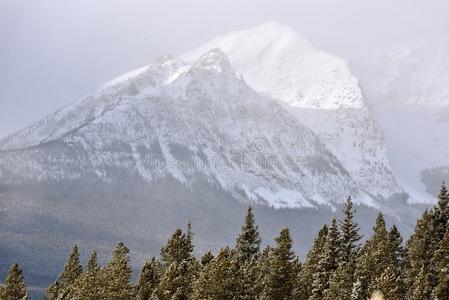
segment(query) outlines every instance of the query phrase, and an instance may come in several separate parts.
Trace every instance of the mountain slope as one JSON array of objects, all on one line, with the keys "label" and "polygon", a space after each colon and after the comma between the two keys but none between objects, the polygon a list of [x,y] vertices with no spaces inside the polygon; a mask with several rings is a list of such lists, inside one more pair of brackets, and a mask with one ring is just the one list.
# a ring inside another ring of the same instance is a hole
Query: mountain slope
[{"label": "mountain slope", "polygon": [[[252,91],[232,68],[225,55],[219,50],[211,50],[190,67],[175,59],[170,59],[136,72],[125,80],[118,80],[108,84],[92,96],[52,115],[35,125],[3,141],[0,162],[2,178],[5,182],[36,179],[48,181],[94,176],[106,181],[112,180],[116,172],[135,173],[148,182],[169,175],[186,184],[201,178],[227,191],[234,197],[242,201],[249,200],[277,207],[313,207],[317,204],[330,204],[343,201],[347,195],[362,196],[349,174],[311,131],[303,126],[277,103]],[[49,154],[42,149],[47,145],[54,145],[62,150]]]},{"label": "mountain slope", "polygon": [[274,22],[269,22],[253,29],[234,32],[216,39],[182,56],[187,61],[194,60],[210,48],[221,48],[229,57],[231,62],[244,77],[250,86],[259,92],[265,93],[278,100],[305,125],[313,130],[342,163],[359,186],[373,196],[387,199],[403,191],[396,182],[392,173],[382,131],[365,104],[363,96],[357,80],[350,72],[345,62],[335,56],[316,50],[310,43],[288,27]]}]

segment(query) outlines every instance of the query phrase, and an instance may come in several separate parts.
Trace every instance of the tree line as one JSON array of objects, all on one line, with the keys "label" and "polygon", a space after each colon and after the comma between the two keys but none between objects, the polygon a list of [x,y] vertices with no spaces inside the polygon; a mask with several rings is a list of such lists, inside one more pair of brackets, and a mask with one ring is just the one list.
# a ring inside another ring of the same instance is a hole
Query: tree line
[{"label": "tree line", "polygon": [[[449,194],[443,183],[438,198],[438,204],[425,212],[418,220],[413,234],[405,244],[396,226],[387,229],[382,213],[378,214],[371,237],[362,243],[362,236],[354,219],[355,210],[351,198],[347,199],[342,220],[334,219],[320,229],[303,263],[294,253],[292,240],[288,228],[283,228],[275,239],[275,244],[261,249],[261,239],[251,206],[248,211],[234,247],[225,246],[215,254],[209,251],[198,258],[194,255],[193,233],[189,223],[187,230],[177,229],[162,248],[159,257],[152,257],[142,267],[137,282],[133,282],[128,248],[122,242],[116,246],[107,265],[101,266],[97,261],[97,253],[93,251],[85,268],[81,265],[78,247],[74,247],[58,279],[46,289],[45,300],[67,299],[144,300],[194,300],[199,299],[222,300],[232,299],[287,300],[332,300],[336,299],[365,300],[375,293],[382,294],[386,300],[407,299],[414,300],[449,299]],[[29,299],[20,266],[16,263],[11,268],[0,293],[1,299],[8,300]]]}]

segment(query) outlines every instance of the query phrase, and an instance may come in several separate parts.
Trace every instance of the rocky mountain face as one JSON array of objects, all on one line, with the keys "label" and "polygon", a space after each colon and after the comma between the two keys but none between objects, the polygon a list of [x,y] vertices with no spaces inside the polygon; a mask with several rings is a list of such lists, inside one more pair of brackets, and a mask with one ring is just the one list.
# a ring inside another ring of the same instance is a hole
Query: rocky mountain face
[{"label": "rocky mountain face", "polygon": [[368,108],[357,80],[351,73],[345,61],[335,56],[315,49],[310,43],[288,27],[274,22],[269,22],[253,29],[234,32],[216,39],[199,48],[184,55],[183,59],[192,60],[208,49],[219,48],[228,54],[231,62],[243,76],[250,86],[259,92],[269,95],[278,101],[301,122],[311,129],[338,159],[351,175],[359,187],[371,195],[387,199],[398,193],[404,192],[397,183],[392,173],[382,130]]},{"label": "rocky mountain face", "polygon": [[[36,124],[0,141],[0,238],[8,243],[0,245],[0,254],[4,259],[0,269],[4,272],[12,260],[23,261],[32,283],[43,286],[58,273],[72,243],[77,243],[87,252],[94,246],[104,258],[115,242],[124,241],[134,250],[132,254],[137,263],[158,252],[164,241],[174,228],[192,221],[200,251],[233,243],[246,207],[253,204],[264,237],[273,238],[282,226],[291,226],[299,253],[305,253],[319,227],[339,211],[347,196],[352,195],[359,206],[360,225],[368,233],[378,209],[382,210],[407,234],[420,210],[407,204],[407,196],[397,184],[391,171],[382,132],[367,107],[357,81],[341,59],[314,49],[308,42],[283,25],[268,23],[251,30],[232,33],[178,58],[164,57],[149,65],[121,76],[103,85],[89,96],[50,115]],[[38,267],[38,262],[47,261],[48,271]]]}]

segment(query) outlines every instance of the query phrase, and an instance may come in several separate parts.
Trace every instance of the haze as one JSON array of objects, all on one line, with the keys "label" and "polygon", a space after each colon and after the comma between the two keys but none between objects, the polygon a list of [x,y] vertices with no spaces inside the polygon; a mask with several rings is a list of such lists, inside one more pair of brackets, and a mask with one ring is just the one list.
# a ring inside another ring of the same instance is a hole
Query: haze
[{"label": "haze", "polygon": [[120,74],[151,62],[160,55],[169,54],[177,55],[202,44],[210,39],[233,30],[249,28],[269,20],[274,20],[288,25],[303,35],[319,48],[335,53],[348,60],[369,48],[416,39],[423,36],[442,37],[449,26],[449,1],[370,1],[294,1],[241,1],[231,0],[219,2],[202,0],[190,1],[94,1],[88,0],[66,1],[34,1],[0,0],[0,139],[29,125],[55,110],[90,92],[102,83]]}]

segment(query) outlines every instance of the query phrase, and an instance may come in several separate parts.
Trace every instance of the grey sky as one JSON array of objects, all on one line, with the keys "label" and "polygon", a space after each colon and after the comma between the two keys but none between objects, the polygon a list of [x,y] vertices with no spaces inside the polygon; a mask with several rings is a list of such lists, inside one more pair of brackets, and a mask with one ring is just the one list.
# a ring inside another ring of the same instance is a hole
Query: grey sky
[{"label": "grey sky", "polygon": [[334,52],[349,60],[362,49],[432,35],[437,37],[446,33],[449,26],[449,1],[378,0],[374,1],[348,0],[275,1],[199,0],[182,1],[164,0],[124,0],[120,1],[102,0],[45,1],[41,0],[0,0],[0,138],[12,133],[36,121],[51,112],[91,91],[101,83],[132,69],[149,63],[159,56],[165,54],[180,54],[203,43],[216,36],[236,29],[249,28],[269,20],[287,24],[306,37],[319,48]]}]

